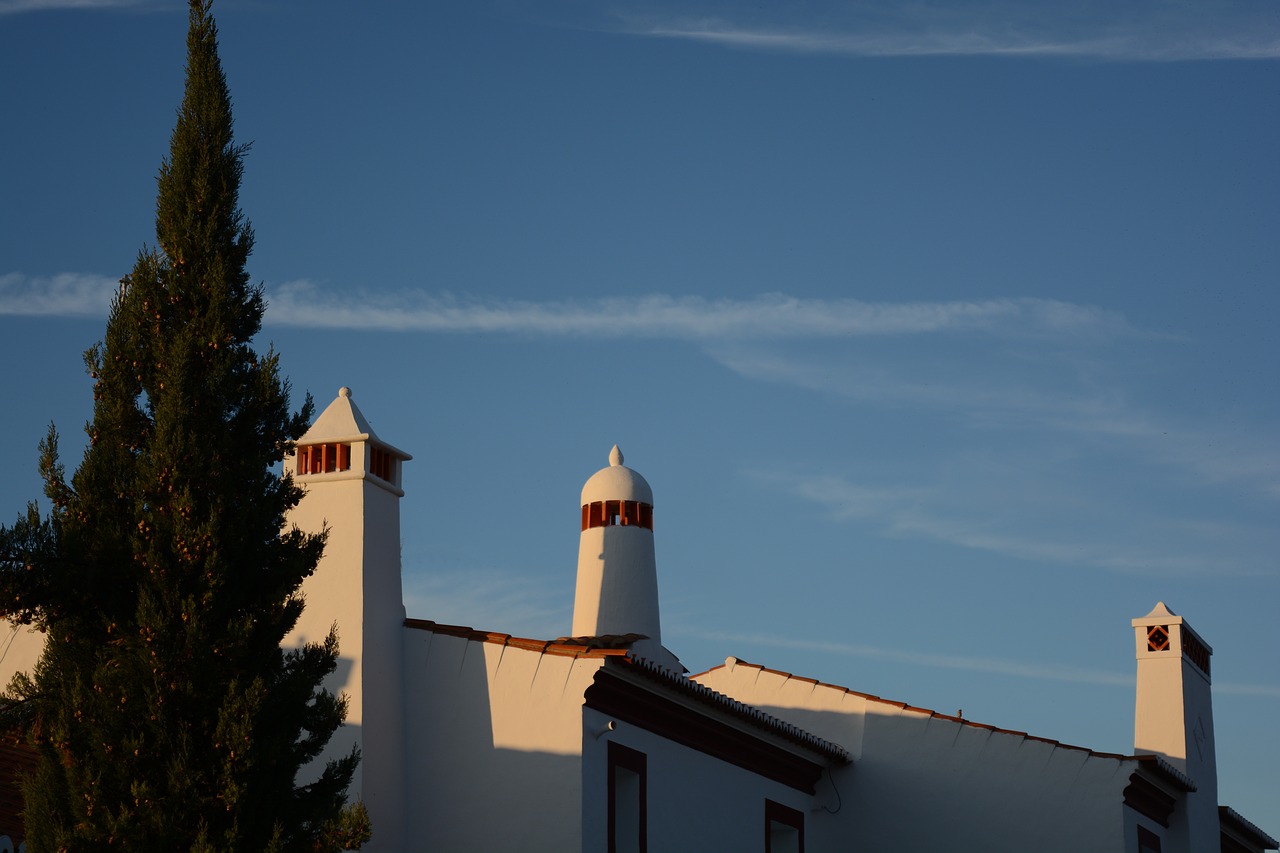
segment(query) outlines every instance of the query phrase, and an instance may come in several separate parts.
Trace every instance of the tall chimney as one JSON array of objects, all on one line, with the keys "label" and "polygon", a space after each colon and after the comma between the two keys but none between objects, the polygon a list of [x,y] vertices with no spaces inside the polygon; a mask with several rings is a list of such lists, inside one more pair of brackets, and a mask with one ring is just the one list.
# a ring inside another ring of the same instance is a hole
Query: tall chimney
[{"label": "tall chimney", "polygon": [[1187,794],[1186,810],[1177,810],[1170,820],[1185,823],[1191,851],[1217,850],[1220,844],[1217,795],[1216,760],[1211,694],[1210,661],[1212,650],[1182,618],[1171,611],[1160,601],[1150,613],[1132,621],[1136,641],[1137,672],[1134,753],[1159,755],[1194,781],[1197,791]]}]

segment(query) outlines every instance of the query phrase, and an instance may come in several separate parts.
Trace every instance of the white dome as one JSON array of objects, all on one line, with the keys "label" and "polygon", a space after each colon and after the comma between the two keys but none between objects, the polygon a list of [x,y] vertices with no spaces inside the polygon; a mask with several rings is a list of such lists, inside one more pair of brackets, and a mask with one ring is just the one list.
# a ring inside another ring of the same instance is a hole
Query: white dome
[{"label": "white dome", "polygon": [[582,489],[581,504],[585,505],[598,501],[627,500],[653,505],[652,491],[646,480],[638,473],[622,464],[623,458],[620,449],[615,444],[610,455],[610,466],[602,469],[590,477]]}]

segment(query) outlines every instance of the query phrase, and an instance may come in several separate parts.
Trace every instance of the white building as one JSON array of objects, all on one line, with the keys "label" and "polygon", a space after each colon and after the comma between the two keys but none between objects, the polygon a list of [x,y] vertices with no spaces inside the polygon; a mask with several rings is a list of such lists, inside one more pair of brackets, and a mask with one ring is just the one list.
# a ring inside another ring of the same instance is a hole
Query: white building
[{"label": "white building", "polygon": [[[412,457],[376,436],[344,387],[284,463],[307,493],[290,520],[305,530],[330,529],[324,560],[304,587],[308,606],[290,642],[321,639],[336,621],[343,655],[330,686],[350,697],[348,725],[329,747],[334,756],[359,743],[364,757],[350,793],[364,800],[374,824],[370,851],[553,851],[682,853],[686,851],[1063,851],[1099,853],[1234,853],[1278,848],[1276,841],[1217,800],[1208,643],[1161,603],[1134,623],[1138,675],[1134,756],[1101,753],[921,709],[735,659],[691,677],[661,641],[651,488],[614,447],[608,466],[587,480],[580,503],[581,533],[572,636],[538,641],[406,617],[401,597],[399,519],[403,466]],[[7,655],[0,664],[0,679],[13,670]]]}]

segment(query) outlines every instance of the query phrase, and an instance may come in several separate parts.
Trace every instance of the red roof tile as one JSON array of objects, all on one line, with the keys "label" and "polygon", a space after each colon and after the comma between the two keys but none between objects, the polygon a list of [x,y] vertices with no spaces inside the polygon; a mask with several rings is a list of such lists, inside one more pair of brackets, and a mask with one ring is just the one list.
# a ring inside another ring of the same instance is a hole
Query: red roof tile
[{"label": "red roof tile", "polygon": [[1264,850],[1271,850],[1280,849],[1280,842],[1270,836],[1258,827],[1246,819],[1230,807],[1219,805],[1219,811],[1220,825],[1229,826],[1239,834],[1248,838]]},{"label": "red roof tile", "polygon": [[604,640],[621,639],[630,642],[642,635],[627,635],[623,638],[559,638],[555,640],[540,640],[517,637],[502,633],[478,631],[469,627],[442,624],[429,620],[406,618],[403,624],[408,628],[471,640],[555,655],[598,658],[627,655],[628,651],[625,645],[606,644],[602,646],[589,644],[587,640]]},{"label": "red roof tile", "polygon": [[[881,704],[893,706],[903,710],[923,714],[933,718],[956,722],[969,727],[982,729],[1023,738],[1067,749],[1085,752],[1094,757],[1142,761],[1151,766],[1150,761],[1159,761],[1158,770],[1189,790],[1195,790],[1194,783],[1165,762],[1152,756],[1139,756],[1102,752],[1012,730],[975,722],[956,715],[950,715],[896,701],[888,700],[872,694],[864,693],[844,687],[799,676],[784,671],[772,669],[732,657],[735,666],[743,666],[783,677],[788,680],[815,684]],[[689,676],[693,680],[726,667],[723,663],[697,675]]]},{"label": "red roof tile", "polygon": [[817,736],[791,723],[773,716],[762,710],[722,694],[683,675],[672,672],[647,660],[628,657],[609,663],[610,667],[616,666],[625,667],[651,680],[664,685],[700,702],[717,708],[777,736],[844,764],[852,763],[852,757],[844,747]]},{"label": "red roof tile", "polygon": [[407,628],[549,654],[591,658],[612,658],[649,678],[662,682],[702,701],[710,704],[807,748],[844,762],[851,761],[848,752],[838,745],[830,743],[795,726],[716,692],[680,674],[672,673],[650,662],[629,656],[628,648],[635,640],[644,639],[644,635],[634,634],[593,637],[561,637],[551,641],[513,637],[506,634],[479,631],[463,626],[445,625],[428,620],[406,618],[404,623]]}]

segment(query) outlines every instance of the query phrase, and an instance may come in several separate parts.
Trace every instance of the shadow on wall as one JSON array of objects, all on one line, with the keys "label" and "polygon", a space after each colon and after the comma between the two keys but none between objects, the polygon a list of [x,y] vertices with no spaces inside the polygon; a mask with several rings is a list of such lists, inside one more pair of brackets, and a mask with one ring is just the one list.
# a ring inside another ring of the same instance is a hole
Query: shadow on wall
[{"label": "shadow on wall", "polygon": [[[850,748],[855,762],[832,773],[829,781],[837,792],[835,812],[816,813],[808,830],[815,842],[836,843],[853,825],[868,849],[955,849],[1022,850],[1023,839],[1046,827],[1071,827],[1044,850],[1113,848],[1124,802],[1123,790],[1134,768],[1116,756],[1107,756],[1010,731],[1003,731],[897,705],[849,697],[849,701],[862,704],[847,711],[803,709],[768,704],[759,706],[767,713]],[[918,808],[916,814],[928,820],[911,820],[911,811]]]},{"label": "shadow on wall", "polygon": [[[361,726],[346,721],[332,736],[321,755],[308,765],[300,769],[296,779],[296,784],[307,784],[317,779],[329,761],[342,758],[349,754],[353,745],[361,742]],[[354,666],[353,658],[341,656],[337,659],[335,671],[323,680],[323,687],[335,695],[341,695],[349,683]],[[357,775],[361,772],[357,767]]]},{"label": "shadow on wall", "polygon": [[45,640],[42,632],[29,625],[21,625],[0,619],[0,694],[7,691],[14,676],[20,672],[31,673],[43,650]]},{"label": "shadow on wall", "polygon": [[571,684],[576,659],[482,640],[409,627],[406,631],[406,839],[436,851],[489,851],[565,850],[580,849],[582,698]]}]

